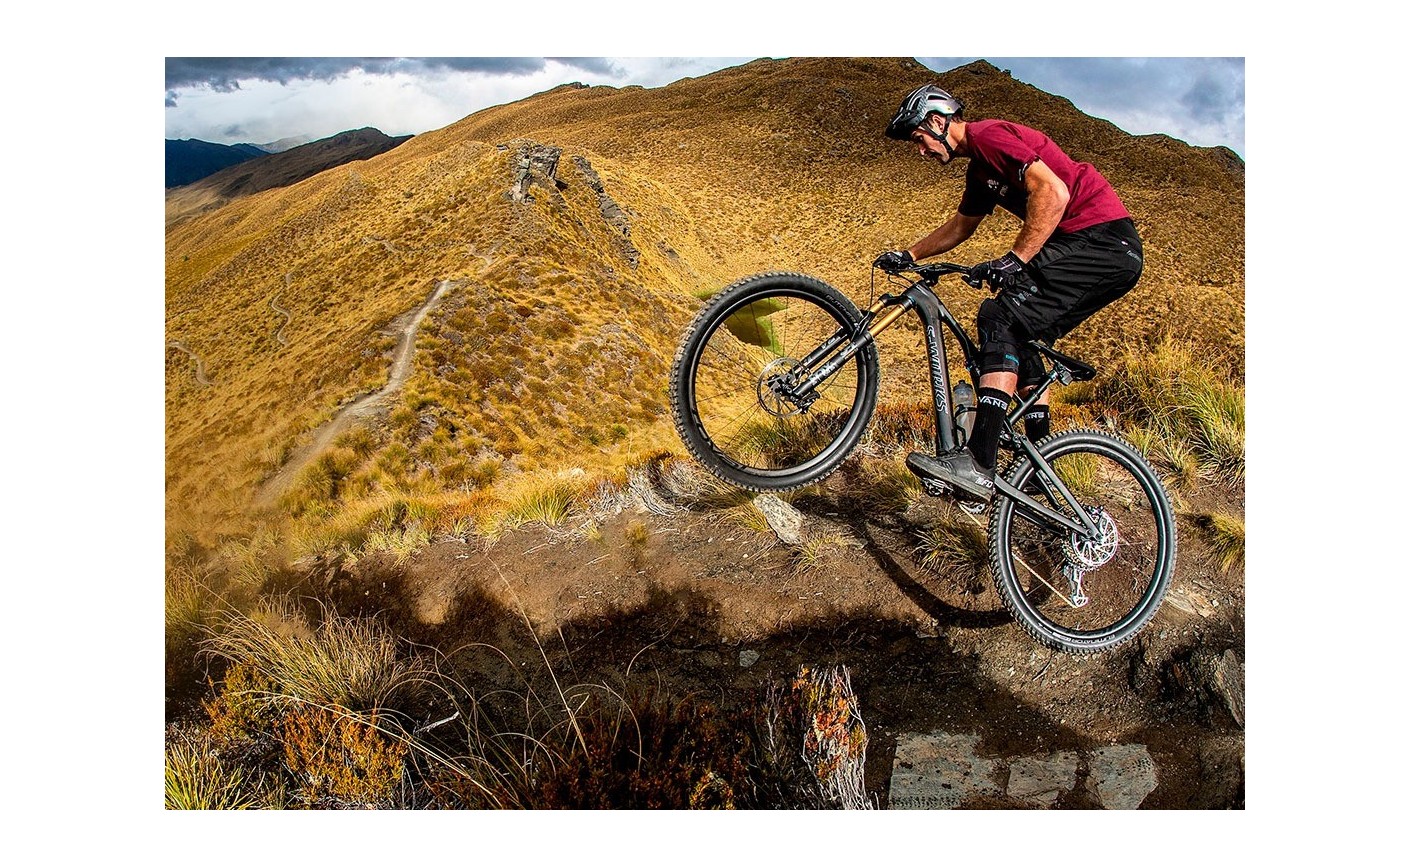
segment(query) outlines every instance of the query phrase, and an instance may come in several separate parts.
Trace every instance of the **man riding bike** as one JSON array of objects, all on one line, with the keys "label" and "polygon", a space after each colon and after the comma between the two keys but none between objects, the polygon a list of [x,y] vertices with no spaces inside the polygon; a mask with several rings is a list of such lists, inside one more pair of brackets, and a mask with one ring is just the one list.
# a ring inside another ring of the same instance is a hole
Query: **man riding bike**
[{"label": "man riding bike", "polygon": [[[1131,217],[1107,180],[1091,164],[1075,162],[1044,134],[1026,126],[1002,120],[962,121],[963,103],[938,86],[925,85],[907,95],[884,133],[891,139],[915,142],[920,155],[946,164],[958,157],[969,158],[965,189],[954,216],[906,250],[882,253],[873,265],[889,272],[907,268],[923,259],[945,253],[967,240],[997,204],[1024,221],[1009,253],[974,267],[971,277],[987,279],[998,295],[981,303],[977,318],[981,357],[976,421],[967,446],[934,457],[911,452],[906,463],[916,475],[945,483],[966,499],[988,503],[993,495],[998,443],[1009,404],[1017,388],[1027,396],[1046,376],[1040,355],[1027,344],[1036,338],[1049,344],[1134,287],[1142,272],[1142,245]],[[1025,434],[1036,443],[1050,431],[1048,396],[1045,392],[1025,416]]]}]

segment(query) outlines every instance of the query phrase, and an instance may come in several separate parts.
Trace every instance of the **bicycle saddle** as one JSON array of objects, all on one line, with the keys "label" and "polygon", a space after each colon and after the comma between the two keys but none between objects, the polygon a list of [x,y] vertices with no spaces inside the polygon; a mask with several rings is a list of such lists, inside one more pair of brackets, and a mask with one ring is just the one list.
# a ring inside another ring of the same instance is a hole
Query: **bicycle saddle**
[{"label": "bicycle saddle", "polygon": [[1096,369],[1072,357],[1059,352],[1040,341],[1034,340],[1029,342],[1030,345],[1048,357],[1056,364],[1060,364],[1071,372],[1074,381],[1086,381],[1094,379],[1097,375]]}]

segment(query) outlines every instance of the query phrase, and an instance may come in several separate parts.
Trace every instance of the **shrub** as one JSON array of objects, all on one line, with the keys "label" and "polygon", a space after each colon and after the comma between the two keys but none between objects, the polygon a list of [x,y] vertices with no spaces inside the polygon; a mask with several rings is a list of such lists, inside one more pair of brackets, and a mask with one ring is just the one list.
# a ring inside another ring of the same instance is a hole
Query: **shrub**
[{"label": "shrub", "polygon": [[289,710],[282,718],[279,729],[286,766],[299,782],[304,799],[311,805],[343,807],[390,807],[398,786],[402,781],[407,749],[405,738],[384,732],[375,713],[366,718],[323,707],[305,705]]},{"label": "shrub", "polygon": [[1200,462],[1220,480],[1230,485],[1243,483],[1245,460],[1245,408],[1243,387],[1198,360],[1190,348],[1168,341],[1148,353],[1126,355],[1118,365],[1112,377],[1096,387],[1097,398],[1155,434],[1159,440],[1185,443],[1198,454]]},{"label": "shrub", "polygon": [[438,678],[434,667],[415,656],[400,656],[395,637],[371,619],[349,618],[328,612],[316,630],[289,601],[275,597],[250,616],[237,615],[205,644],[210,652],[233,663],[244,664],[260,682],[269,685],[267,693],[252,696],[257,706],[283,711],[305,704],[339,707],[353,711],[373,712],[418,700]]}]

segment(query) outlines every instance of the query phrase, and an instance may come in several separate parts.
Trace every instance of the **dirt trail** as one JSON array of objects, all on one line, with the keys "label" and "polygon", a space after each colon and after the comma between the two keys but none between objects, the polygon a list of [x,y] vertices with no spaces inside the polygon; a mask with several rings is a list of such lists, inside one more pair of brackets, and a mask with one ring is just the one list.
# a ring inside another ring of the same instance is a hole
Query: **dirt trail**
[{"label": "dirt trail", "polygon": [[414,355],[416,334],[425,317],[449,291],[459,286],[459,281],[442,280],[425,303],[414,312],[403,329],[393,360],[388,381],[382,388],[349,404],[315,432],[311,441],[305,446],[295,451],[286,464],[264,484],[256,496],[255,503],[256,508],[270,507],[295,476],[355,422],[375,415],[385,409],[391,397],[402,387],[409,376]]},{"label": "dirt trail", "polygon": [[167,345],[168,348],[176,349],[188,355],[195,362],[194,373],[195,378],[200,385],[209,386],[214,385],[207,377],[204,370],[204,364],[200,357],[197,355],[181,341],[169,341]]},{"label": "dirt trail", "polygon": [[[274,295],[269,302],[271,309],[285,317],[284,323],[280,326],[275,335],[276,341],[282,346],[288,346],[288,340],[284,333],[293,320],[291,312],[279,305],[277,301],[283,290]],[[291,275],[286,273],[283,278],[286,290],[291,282]]]}]

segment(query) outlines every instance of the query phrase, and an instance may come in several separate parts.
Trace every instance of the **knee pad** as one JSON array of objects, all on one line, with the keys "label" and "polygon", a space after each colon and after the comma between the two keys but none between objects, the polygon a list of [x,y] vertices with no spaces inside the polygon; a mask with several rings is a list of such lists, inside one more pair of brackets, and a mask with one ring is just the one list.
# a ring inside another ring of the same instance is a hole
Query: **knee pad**
[{"label": "knee pad", "polygon": [[1040,354],[1025,343],[1020,349],[1019,355],[1020,361],[1018,370],[1020,387],[1035,387],[1041,384],[1047,375],[1045,366]]},{"label": "knee pad", "polygon": [[977,319],[979,342],[981,375],[999,372],[1017,373],[1020,369],[1019,347],[1022,341],[1018,331],[1019,327],[1007,307],[991,297],[980,304]]}]

